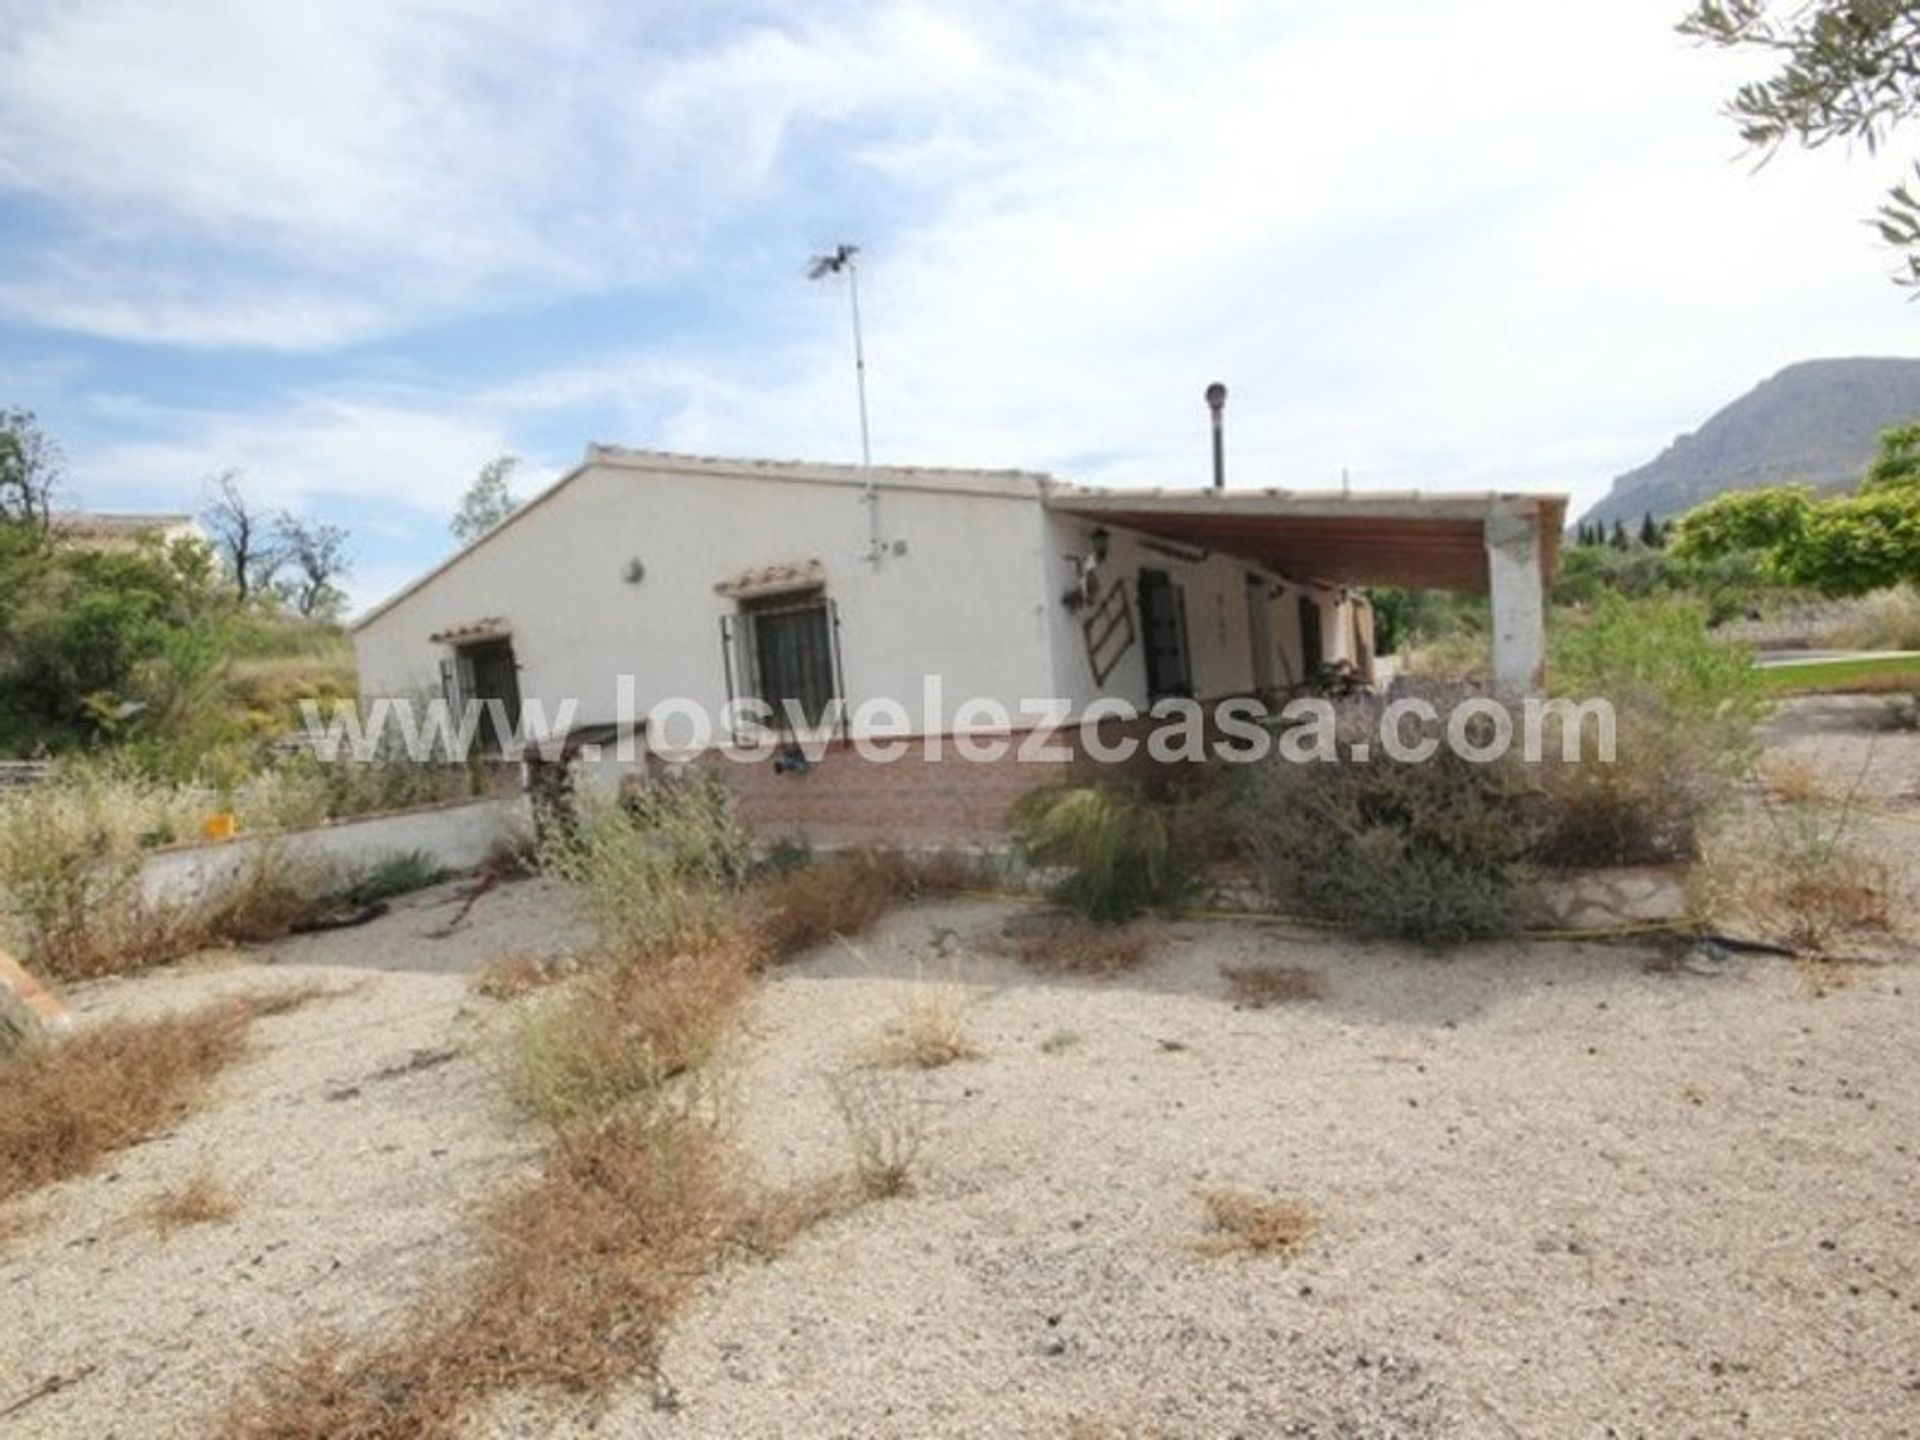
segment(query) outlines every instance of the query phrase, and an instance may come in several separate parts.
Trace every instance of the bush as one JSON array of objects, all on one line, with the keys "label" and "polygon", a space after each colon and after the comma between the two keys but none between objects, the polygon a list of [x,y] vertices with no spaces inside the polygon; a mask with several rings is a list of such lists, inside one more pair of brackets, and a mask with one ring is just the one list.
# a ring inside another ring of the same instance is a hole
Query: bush
[{"label": "bush", "polygon": [[1191,893],[1196,877],[1191,851],[1176,843],[1174,809],[1153,803],[1136,785],[1108,783],[1047,788],[1028,793],[1014,809],[1014,841],[1023,859],[1034,866],[1066,868],[1068,874],[1053,890],[1056,898],[1079,915],[1102,924],[1122,924],[1149,909],[1174,909]]},{"label": "bush", "polygon": [[[1290,910],[1336,923],[1360,935],[1405,937],[1435,946],[1513,931],[1523,920],[1531,877],[1528,859],[1537,824],[1537,805],[1516,756],[1485,764],[1463,760],[1442,742],[1429,760],[1417,763],[1391,760],[1378,743],[1381,699],[1361,696],[1340,706],[1335,724],[1340,761],[1296,764],[1277,753],[1252,768],[1243,804],[1243,834],[1248,851],[1273,897]],[[1444,739],[1445,717],[1459,693],[1429,691],[1440,720],[1420,724],[1408,716],[1398,728],[1406,744]],[[1364,743],[1366,759],[1351,759],[1355,743]]]},{"label": "bush", "polygon": [[540,846],[541,869],[571,883],[593,926],[602,950],[622,959],[692,950],[726,933],[732,922],[732,896],[751,868],[751,849],[729,795],[715,778],[698,776],[655,782],[642,796],[625,801],[591,790],[573,797],[566,824],[549,826]]},{"label": "bush", "polygon": [[1674,863],[1695,858],[1704,821],[1731,798],[1734,778],[1712,727],[1675,720],[1650,703],[1630,701],[1616,705],[1616,758],[1611,764],[1588,752],[1575,762],[1562,759],[1558,736],[1549,731],[1541,764],[1531,768],[1543,795],[1542,828],[1535,854],[1545,864],[1563,867],[1593,867]]},{"label": "bush", "polygon": [[1755,753],[1754,729],[1765,706],[1749,652],[1710,635],[1704,610],[1691,600],[1661,599],[1632,602],[1609,596],[1584,617],[1570,618],[1555,631],[1551,672],[1557,693],[1575,699],[1606,698],[1615,709],[1617,752],[1611,763],[1590,754],[1568,763],[1551,733],[1537,778],[1546,800],[1538,857],[1548,864],[1578,866],[1659,863],[1690,859],[1697,853],[1700,826],[1731,794],[1733,779]]},{"label": "bush", "polygon": [[1705,610],[1695,601],[1670,597],[1632,601],[1609,595],[1584,615],[1565,615],[1553,630],[1549,671],[1556,694],[1578,698],[1604,696],[1617,703],[1642,703],[1678,722],[1708,726],[1736,765],[1751,745],[1753,728],[1764,711],[1764,699],[1749,651],[1711,635]]}]

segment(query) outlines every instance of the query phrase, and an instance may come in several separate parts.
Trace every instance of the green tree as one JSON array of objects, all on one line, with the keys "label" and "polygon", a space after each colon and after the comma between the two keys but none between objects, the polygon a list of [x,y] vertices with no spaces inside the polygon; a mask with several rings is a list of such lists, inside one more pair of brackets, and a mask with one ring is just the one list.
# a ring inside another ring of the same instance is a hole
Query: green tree
[{"label": "green tree", "polygon": [[1863,494],[1884,490],[1920,485],[1920,423],[1888,430],[1882,434],[1879,452],[1870,465],[1861,488]]},{"label": "green tree", "polygon": [[1920,488],[1899,487],[1826,502],[1811,509],[1804,529],[1779,553],[1778,566],[1787,579],[1830,596],[1854,596],[1904,583],[1920,583]]},{"label": "green tree", "polygon": [[450,525],[453,536],[463,544],[471,543],[517,510],[521,502],[511,492],[509,482],[520,462],[515,455],[503,454],[484,464],[464,495]]},{"label": "green tree", "polygon": [[1638,538],[1641,546],[1656,549],[1663,545],[1663,531],[1649,510],[1644,515]]},{"label": "green tree", "polygon": [[1773,556],[1792,544],[1804,528],[1815,504],[1811,491],[1804,487],[1787,486],[1726,492],[1686,513],[1678,522],[1672,552],[1685,563],[1706,562],[1740,552],[1763,552]]},{"label": "green tree", "polygon": [[[1920,110],[1920,7],[1908,0],[1700,0],[1679,27],[1682,33],[1721,47],[1762,52],[1778,62],[1773,74],[1740,87],[1727,108],[1746,144],[1768,156],[1791,140],[1813,150],[1837,141],[1863,145],[1875,154],[1896,128]],[[1920,194],[1905,183],[1895,186],[1874,221],[1883,239],[1904,255],[1899,283],[1920,286]]]}]

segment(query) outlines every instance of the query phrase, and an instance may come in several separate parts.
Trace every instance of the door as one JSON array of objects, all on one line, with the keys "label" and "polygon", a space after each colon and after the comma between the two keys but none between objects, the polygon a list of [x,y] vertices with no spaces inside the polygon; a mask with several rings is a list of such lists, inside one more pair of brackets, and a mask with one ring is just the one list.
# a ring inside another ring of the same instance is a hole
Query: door
[{"label": "door", "polygon": [[1191,696],[1193,692],[1183,591],[1164,570],[1144,569],[1139,573],[1138,592],[1149,702],[1168,696]]},{"label": "door", "polygon": [[460,656],[463,678],[470,676],[467,698],[489,704],[482,711],[481,745],[496,754],[505,749],[519,730],[521,703],[516,661],[510,640],[494,640],[461,648]]},{"label": "door", "polygon": [[1251,676],[1254,693],[1263,698],[1271,696],[1275,689],[1275,653],[1271,605],[1266,582],[1257,575],[1249,574],[1246,578],[1246,600],[1248,608],[1248,628],[1251,651]]},{"label": "door", "polygon": [[1302,678],[1307,681],[1314,681],[1324,664],[1324,650],[1321,607],[1312,596],[1303,594],[1297,599],[1302,661]]}]

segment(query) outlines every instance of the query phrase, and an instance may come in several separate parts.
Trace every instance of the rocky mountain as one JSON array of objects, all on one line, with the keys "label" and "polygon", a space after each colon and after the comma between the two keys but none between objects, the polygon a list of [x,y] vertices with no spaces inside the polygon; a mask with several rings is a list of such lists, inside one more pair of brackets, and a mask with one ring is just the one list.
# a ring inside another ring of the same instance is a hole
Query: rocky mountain
[{"label": "rocky mountain", "polygon": [[1651,462],[1616,478],[1609,493],[1582,520],[1637,524],[1649,510],[1657,519],[1677,514],[1724,491],[1787,483],[1804,483],[1829,491],[1854,485],[1876,451],[1882,430],[1920,420],[1920,359],[1850,358],[1807,361],[1787,367],[1711,417],[1698,431],[1679,437]]}]

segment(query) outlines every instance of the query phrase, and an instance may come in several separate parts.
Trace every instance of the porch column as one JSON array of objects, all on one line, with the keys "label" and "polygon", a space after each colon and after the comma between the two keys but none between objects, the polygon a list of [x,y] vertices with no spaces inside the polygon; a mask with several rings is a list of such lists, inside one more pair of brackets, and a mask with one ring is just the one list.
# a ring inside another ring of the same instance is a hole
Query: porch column
[{"label": "porch column", "polygon": [[1492,673],[1495,689],[1503,695],[1522,696],[1542,694],[1545,682],[1544,590],[1538,513],[1530,506],[1500,505],[1484,521],[1484,541],[1488,560],[1492,621]]}]

